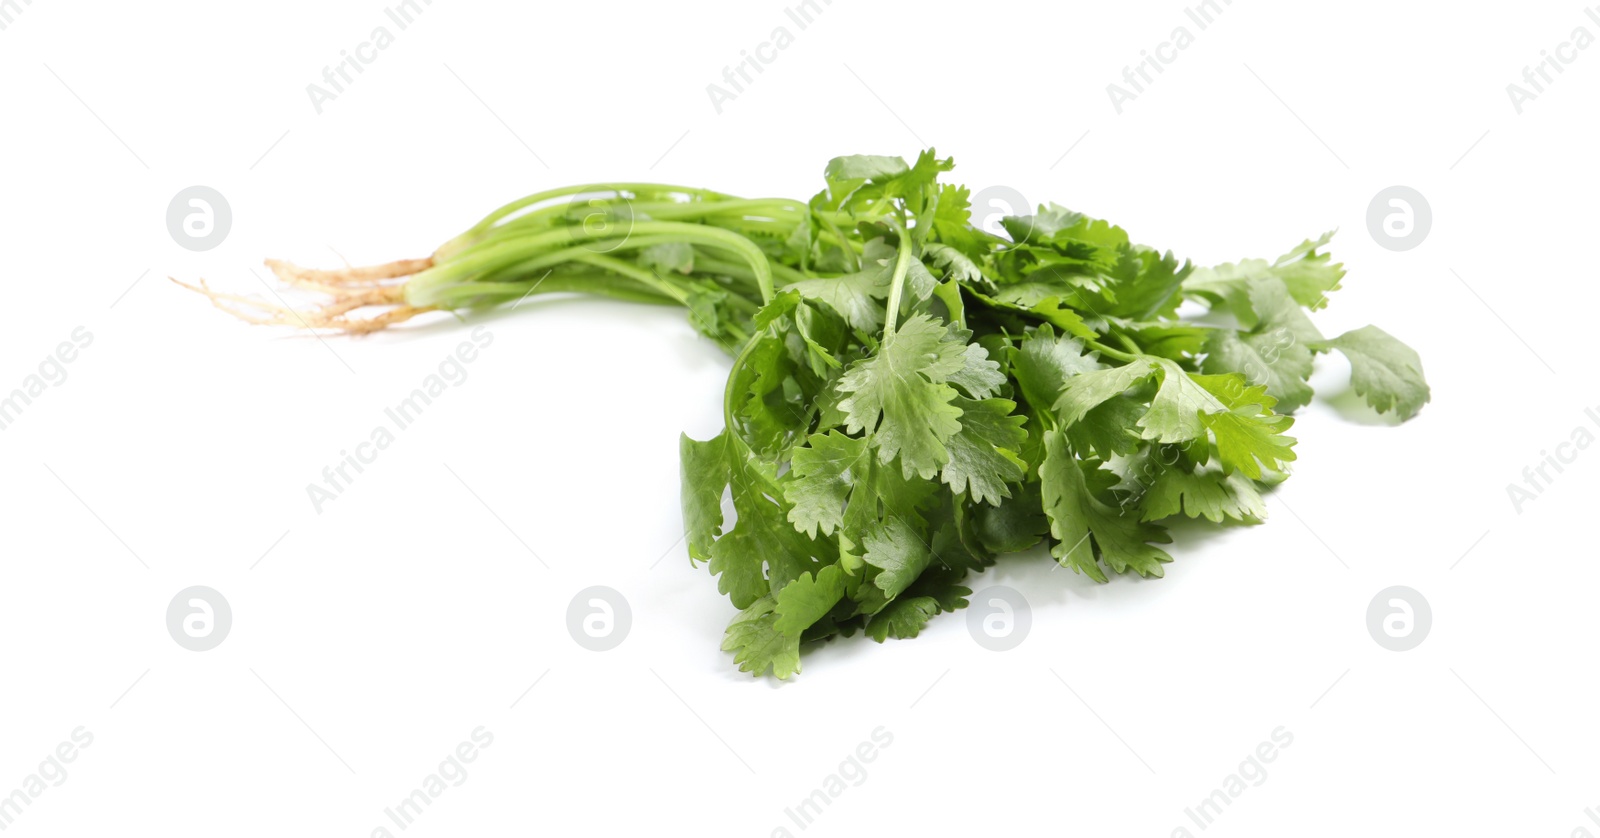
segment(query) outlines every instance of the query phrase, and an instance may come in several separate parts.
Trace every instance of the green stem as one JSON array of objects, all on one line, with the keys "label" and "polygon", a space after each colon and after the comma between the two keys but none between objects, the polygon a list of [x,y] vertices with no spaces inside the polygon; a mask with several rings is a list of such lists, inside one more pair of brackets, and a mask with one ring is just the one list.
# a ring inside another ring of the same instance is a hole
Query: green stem
[{"label": "green stem", "polygon": [[473,283],[441,289],[438,304],[444,308],[463,308],[480,305],[496,305],[544,294],[571,292],[604,296],[630,302],[673,305],[680,304],[673,298],[642,287],[631,279],[600,271],[578,273],[565,273],[522,282]]},{"label": "green stem", "polygon": [[894,227],[899,237],[899,248],[889,290],[886,308],[883,344],[886,348],[894,337],[899,311],[905,277],[909,272],[912,244],[905,228],[898,219],[891,218],[890,222]]},{"label": "green stem", "polygon": [[468,284],[514,266],[530,270],[571,260],[587,252],[604,252],[638,245],[636,241],[654,241],[653,237],[660,236],[733,252],[749,264],[754,274],[764,302],[770,302],[773,295],[772,273],[766,254],[753,242],[737,233],[700,224],[673,222],[639,222],[618,237],[614,229],[593,232],[581,227],[565,227],[470,247],[449,261],[418,274],[407,286],[406,295],[408,303],[419,306],[437,304],[444,289],[457,284]]},{"label": "green stem", "polygon": [[1107,346],[1099,342],[1090,340],[1086,340],[1085,345],[1090,348],[1099,351],[1102,355],[1126,362],[1132,362],[1138,359],[1139,355],[1126,353]]},{"label": "green stem", "polygon": [[570,196],[592,193],[611,193],[619,195],[624,192],[640,195],[683,195],[720,200],[731,200],[734,196],[699,188],[653,183],[594,183],[566,186],[529,195],[502,206],[486,216],[456,240],[470,238],[494,226],[503,219],[521,210],[543,202]]},{"label": "green stem", "polygon": [[761,332],[758,331],[749,338],[734,359],[725,386],[723,409],[725,429],[729,436],[743,447],[747,453],[751,453],[750,447],[739,432],[733,416],[733,404],[737,390],[738,375],[760,342]]},{"label": "green stem", "polygon": [[624,261],[598,253],[591,253],[574,257],[571,261],[593,265],[631,278],[652,289],[671,298],[681,305],[688,305],[688,296],[684,291],[664,280],[653,272]]}]

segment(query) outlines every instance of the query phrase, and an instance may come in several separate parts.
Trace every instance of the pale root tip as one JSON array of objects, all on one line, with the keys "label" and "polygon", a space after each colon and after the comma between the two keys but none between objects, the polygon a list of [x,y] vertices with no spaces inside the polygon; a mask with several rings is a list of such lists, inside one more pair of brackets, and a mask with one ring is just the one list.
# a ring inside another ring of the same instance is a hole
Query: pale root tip
[{"label": "pale root tip", "polygon": [[331,270],[304,269],[287,262],[269,259],[265,263],[278,278],[291,286],[327,296],[329,300],[322,305],[307,309],[294,309],[279,300],[275,302],[211,290],[203,278],[195,286],[169,276],[175,284],[204,296],[218,309],[252,324],[286,326],[311,330],[332,330],[354,335],[371,333],[405,321],[436,308],[410,306],[405,303],[405,283],[399,280],[432,267],[431,259],[402,260],[381,265]]}]

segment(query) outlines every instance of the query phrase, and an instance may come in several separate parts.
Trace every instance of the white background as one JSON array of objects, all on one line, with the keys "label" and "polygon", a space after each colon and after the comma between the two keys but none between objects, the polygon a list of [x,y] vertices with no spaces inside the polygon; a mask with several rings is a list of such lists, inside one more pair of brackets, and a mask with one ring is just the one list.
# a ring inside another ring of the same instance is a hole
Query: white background
[{"label": "white background", "polygon": [[[1574,834],[1600,800],[1593,715],[1596,552],[1592,528],[1600,452],[1585,452],[1518,514],[1505,490],[1600,407],[1594,364],[1597,47],[1588,49],[1518,116],[1505,87],[1589,20],[1578,2],[1507,5],[1235,2],[1202,33],[1175,3],[833,3],[803,32],[773,2],[492,4],[438,0],[319,115],[305,88],[385,21],[380,3],[34,2],[0,31],[0,240],[4,241],[0,392],[16,387],[79,325],[94,342],[0,437],[0,794],[9,793],[79,725],[95,739],[6,834],[365,835],[480,724],[495,741],[407,832],[418,835],[678,833],[768,836],[815,789],[880,725],[894,741],[805,833],[1170,835],[1199,803],[1280,725],[1294,741],[1206,832],[1217,835],[1563,835]],[[919,639],[878,645],[859,637],[810,651],[791,683],[750,679],[717,646],[732,608],[680,545],[677,434],[715,434],[727,358],[672,310],[557,298],[478,319],[495,337],[469,372],[320,516],[305,491],[448,355],[469,329],[448,319],[366,339],[313,339],[235,322],[165,280],[170,275],[264,297],[265,255],[330,266],[422,255],[506,199],[569,182],[641,179],[808,198],[832,155],[915,154],[925,141],[957,159],[960,183],[1005,186],[1121,223],[1140,239],[1205,264],[1278,253],[1329,228],[1350,275],[1318,322],[1329,335],[1373,321],[1418,348],[1435,394],[1419,419],[1397,428],[1348,397],[1342,359],[1321,360],[1319,400],[1299,416],[1296,472],[1259,528],[1179,527],[1166,579],[1096,585],[1030,552],[971,582],[1014,586],[1032,602],[1032,632],[1014,652],[988,653],[970,638],[963,614],[939,617]],[[564,627],[569,600],[589,585],[614,586],[632,602],[633,633],[611,653],[579,649]],[[232,603],[233,631],[215,651],[182,650],[163,625],[169,599],[188,585],[214,586]],[[1420,189],[1433,207],[1432,235],[1409,253],[1380,249],[1365,225],[1372,195],[1396,183]],[[164,225],[170,198],[197,183],[225,194],[235,220],[223,246],[202,254],[178,248]],[[1373,594],[1397,583],[1418,589],[1433,606],[1432,634],[1413,652],[1380,649],[1364,625]],[[1182,24],[1196,41],[1119,116],[1105,88]],[[796,40],[719,116],[705,87],[783,24]]]}]

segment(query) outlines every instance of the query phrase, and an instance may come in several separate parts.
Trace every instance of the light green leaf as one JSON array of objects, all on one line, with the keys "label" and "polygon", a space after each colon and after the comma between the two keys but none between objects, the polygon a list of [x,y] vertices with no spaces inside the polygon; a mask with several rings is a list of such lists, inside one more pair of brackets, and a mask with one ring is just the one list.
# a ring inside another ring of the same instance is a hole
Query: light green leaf
[{"label": "light green leaf", "polygon": [[1288,412],[1308,404],[1314,393],[1308,382],[1313,369],[1313,353],[1306,344],[1297,342],[1286,330],[1276,329],[1261,333],[1244,333],[1229,329],[1218,329],[1209,336],[1205,349],[1207,355],[1202,365],[1204,372],[1214,374],[1236,372],[1244,375],[1247,380],[1264,386],[1278,402],[1278,409]]},{"label": "light green leaf", "polygon": [[1185,279],[1182,286],[1185,291],[1208,300],[1215,306],[1225,304],[1237,310],[1248,305],[1248,288],[1252,280],[1272,277],[1281,280],[1297,303],[1313,311],[1327,305],[1327,294],[1338,289],[1344,272],[1342,264],[1332,263],[1330,255],[1316,252],[1330,241],[1333,233],[1329,232],[1316,240],[1308,240],[1271,263],[1263,259],[1251,259],[1195,270]]},{"label": "light green leaf", "polygon": [[885,465],[899,455],[904,474],[930,479],[950,459],[945,444],[960,428],[960,409],[951,403],[959,394],[946,380],[966,366],[965,343],[946,339],[945,327],[923,314],[909,318],[875,356],[856,362],[841,378],[837,389],[848,396],[838,406],[846,414],[848,432],[869,431]]},{"label": "light green leaf", "polygon": [[1049,410],[1058,401],[1067,382],[1075,376],[1099,370],[1101,366],[1094,356],[1086,353],[1082,343],[1065,335],[1057,336],[1048,325],[1042,325],[1023,339],[1017,348],[1011,350],[1011,369],[1022,395],[1033,408],[1040,411]]},{"label": "light green leaf", "polygon": [[1062,422],[1069,425],[1078,421],[1092,408],[1120,394],[1156,373],[1158,359],[1138,358],[1121,366],[1078,374],[1068,379],[1054,408],[1061,416]]},{"label": "light green leaf", "polygon": [[1413,418],[1431,398],[1431,391],[1425,380],[1419,356],[1410,347],[1376,327],[1370,325],[1343,334],[1317,346],[1317,350],[1338,349],[1348,358],[1352,368],[1351,386],[1375,410],[1382,414],[1394,408],[1402,420]]},{"label": "light green leaf", "polygon": [[868,456],[869,446],[866,438],[851,438],[837,431],[810,436],[806,446],[796,448],[792,456],[789,477],[784,486],[784,495],[791,505],[787,518],[799,530],[814,536],[819,532],[830,536],[844,523],[844,507],[859,472],[870,463]]},{"label": "light green leaf", "polygon": [[1027,466],[1017,455],[1028,436],[1023,429],[1025,417],[1012,415],[1016,403],[1003,399],[990,399],[979,401],[959,397],[953,402],[962,411],[960,431],[946,443],[950,457],[940,477],[955,492],[968,494],[974,501],[996,504],[1012,495],[1006,484],[1022,482]]},{"label": "light green leaf", "polygon": [[879,569],[873,583],[891,601],[908,587],[932,563],[932,553],[919,534],[900,518],[890,518],[881,526],[867,535],[865,542],[866,551],[864,556],[866,563]]},{"label": "light green leaf", "polygon": [[775,599],[764,595],[736,615],[727,627],[721,649],[735,652],[735,660],[740,670],[759,676],[769,669],[782,681],[800,670],[799,647],[799,636],[786,634],[776,629]]},{"label": "light green leaf", "polygon": [[1266,518],[1268,510],[1254,482],[1238,470],[1226,475],[1217,465],[1199,466],[1190,471],[1183,462],[1161,467],[1142,498],[1143,520],[1152,521],[1183,513],[1192,518],[1203,517],[1213,522],[1229,520],[1254,524]]},{"label": "light green leaf", "polygon": [[1145,576],[1163,576],[1162,564],[1171,561],[1171,555],[1149,543],[1167,543],[1171,539],[1160,527],[1139,521],[1133,514],[1124,515],[1091,495],[1082,467],[1070,450],[1065,434],[1057,429],[1046,433],[1046,457],[1040,468],[1043,504],[1051,526],[1051,533],[1056,542],[1051,553],[1063,565],[1103,583],[1108,579],[1094,556],[1097,548],[1106,568],[1119,574],[1131,569]]},{"label": "light green leaf", "polygon": [[827,614],[843,597],[845,589],[844,577],[839,565],[828,565],[811,574],[803,574],[783,587],[777,594],[774,627],[785,635],[800,637],[805,630]]},{"label": "light green leaf", "polygon": [[831,180],[886,179],[906,173],[910,170],[903,158],[896,156],[854,155],[837,157],[830,160],[825,169],[825,177]]},{"label": "light green leaf", "polygon": [[1008,381],[1007,376],[1000,371],[1000,365],[989,357],[987,349],[976,343],[966,345],[963,358],[964,363],[962,368],[946,379],[973,399],[986,399],[995,396]]}]

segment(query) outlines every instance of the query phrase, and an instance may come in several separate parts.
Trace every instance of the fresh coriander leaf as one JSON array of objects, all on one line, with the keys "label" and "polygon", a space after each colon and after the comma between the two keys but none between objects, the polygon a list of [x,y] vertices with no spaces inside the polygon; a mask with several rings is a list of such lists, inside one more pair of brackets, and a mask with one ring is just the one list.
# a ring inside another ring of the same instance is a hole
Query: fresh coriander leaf
[{"label": "fresh coriander leaf", "polygon": [[1369,325],[1346,333],[1315,346],[1319,351],[1338,348],[1351,363],[1351,386],[1375,410],[1382,414],[1394,408],[1402,420],[1413,418],[1431,398],[1431,392],[1424,378],[1420,358],[1411,348],[1377,327]]},{"label": "fresh coriander leaf", "polygon": [[906,173],[910,170],[903,158],[896,156],[855,155],[836,157],[829,161],[823,173],[828,180],[864,180],[873,179],[886,180]]},{"label": "fresh coriander leaf", "polygon": [[1101,582],[1108,580],[1096,558],[1096,549],[1105,567],[1119,574],[1131,569],[1144,576],[1162,576],[1161,564],[1172,561],[1171,555],[1149,543],[1168,543],[1171,539],[1159,526],[1139,521],[1134,515],[1124,515],[1093,496],[1081,463],[1073,456],[1064,432],[1056,430],[1046,433],[1046,457],[1040,468],[1043,506],[1051,525],[1051,533],[1056,541],[1051,553],[1061,564]]},{"label": "fresh coriander leaf", "polygon": [[1293,417],[1261,413],[1258,406],[1244,406],[1220,413],[1202,414],[1201,420],[1214,437],[1219,459],[1225,470],[1237,469],[1252,479],[1262,478],[1262,467],[1276,471],[1282,471],[1285,463],[1297,459],[1292,447],[1296,440],[1283,434],[1294,422]]},{"label": "fresh coriander leaf", "polygon": [[774,628],[786,635],[798,637],[808,628],[829,613],[844,595],[845,587],[842,571],[838,565],[829,565],[818,569],[814,574],[803,574],[786,585],[777,593],[776,600]]},{"label": "fresh coriander leaf", "polygon": [[1296,459],[1291,448],[1296,440],[1283,434],[1293,423],[1292,417],[1273,414],[1270,409],[1276,402],[1262,386],[1246,387],[1240,374],[1198,375],[1187,373],[1173,361],[1157,360],[1161,372],[1161,385],[1148,410],[1138,423],[1144,438],[1160,443],[1178,443],[1202,438],[1208,430],[1214,438],[1219,458],[1226,470],[1239,469],[1252,478],[1261,478],[1261,465],[1280,471],[1284,462]]},{"label": "fresh coriander leaf", "polygon": [[770,670],[782,681],[800,670],[799,648],[800,640],[799,635],[787,635],[776,628],[775,599],[765,595],[743,609],[728,625],[722,645],[722,650],[735,652],[734,659],[740,670],[759,676]]},{"label": "fresh coriander leaf", "polygon": [[879,643],[889,639],[909,639],[917,636],[933,616],[967,606],[972,590],[959,584],[966,572],[936,568],[924,573],[905,593],[868,618],[867,634]]},{"label": "fresh coriander leaf", "polygon": [[[682,443],[685,517],[691,556],[709,559],[711,572],[718,576],[719,591],[728,595],[736,607],[745,608],[808,570],[815,570],[827,552],[826,545],[804,536],[789,523],[786,508],[773,498],[783,497],[772,470],[726,430],[711,440],[699,443],[684,436]],[[732,530],[718,534],[723,522],[720,504],[724,491],[730,492],[737,519]]]},{"label": "fresh coriander leaf", "polygon": [[[822,302],[843,317],[852,328],[868,332],[880,330],[884,322],[884,305],[878,301],[887,297],[893,269],[892,262],[894,251],[890,248],[886,254],[881,247],[869,247],[862,255],[862,270],[836,277],[819,277],[797,281],[784,286],[785,291],[797,291],[805,298]],[[873,245],[882,245],[881,241],[874,240]]]},{"label": "fresh coriander leaf", "polygon": [[868,430],[880,454],[880,462],[887,464],[899,455],[904,473],[930,479],[950,459],[945,444],[960,428],[960,409],[952,404],[958,393],[946,380],[965,367],[965,344],[947,339],[943,325],[921,314],[906,321],[896,333],[895,340],[881,347],[879,353],[852,366],[841,379],[837,389],[850,395],[839,404],[848,418],[847,429],[852,433]]},{"label": "fresh coriander leaf", "polygon": [[[975,342],[966,345],[963,355],[963,365],[961,369],[950,375],[947,381],[956,386],[973,399],[988,399],[1000,393],[1009,380],[1007,376],[1001,372],[999,363],[990,359],[989,351]],[[959,339],[965,341],[968,337],[962,334]]]},{"label": "fresh coriander leaf", "polygon": [[980,503],[997,504],[1012,494],[1006,484],[1022,482],[1028,465],[1016,455],[1028,436],[1022,427],[1026,417],[1012,415],[1016,403],[1003,399],[989,399],[980,401],[957,397],[953,403],[962,411],[961,429],[948,440],[949,459],[941,473],[941,478],[955,493],[964,493]]},{"label": "fresh coriander leaf", "polygon": [[1207,356],[1202,365],[1204,372],[1214,374],[1238,372],[1251,382],[1263,385],[1278,402],[1278,408],[1285,412],[1290,412],[1309,403],[1314,393],[1308,382],[1313,369],[1312,351],[1306,344],[1297,342],[1288,332],[1278,327],[1265,332],[1249,333],[1220,328],[1212,333],[1205,346]]},{"label": "fresh coriander leaf", "polygon": [[1218,466],[1194,466],[1180,461],[1171,465],[1159,465],[1155,476],[1142,497],[1143,521],[1153,521],[1180,514],[1193,518],[1202,517],[1217,523],[1228,520],[1246,523],[1256,523],[1265,519],[1268,510],[1254,482],[1240,471],[1225,474]]},{"label": "fresh coriander leaf", "polygon": [[993,554],[1017,552],[1031,548],[1050,532],[1049,522],[1043,511],[1039,482],[1030,482],[1022,485],[1015,493],[1013,497],[998,504],[977,506],[972,513],[977,538],[982,547]]},{"label": "fresh coriander leaf", "polygon": [[1140,445],[1137,423],[1147,410],[1147,405],[1126,395],[1118,395],[1111,398],[1089,410],[1083,417],[1066,428],[1073,450],[1107,460],[1115,456],[1132,454]]},{"label": "fresh coriander leaf", "polygon": [[873,582],[888,600],[892,600],[908,587],[933,561],[932,553],[919,534],[905,521],[892,517],[865,537],[865,562],[879,570]]},{"label": "fresh coriander leaf", "polygon": [[1081,342],[1065,335],[1057,336],[1048,325],[1042,325],[1027,336],[1010,352],[1011,369],[1024,399],[1037,410],[1048,411],[1055,405],[1068,381],[1079,374],[1093,372],[1100,369],[1101,365],[1092,353],[1087,353]]},{"label": "fresh coriander leaf", "polygon": [[785,484],[784,493],[791,506],[788,517],[797,529],[813,536],[819,532],[831,536],[844,522],[844,508],[858,476],[866,465],[870,465],[868,441],[864,438],[851,438],[837,431],[810,436],[806,446],[794,449],[788,480]]},{"label": "fresh coriander leaf", "polygon": [[[961,251],[949,245],[934,242],[924,245],[923,258],[943,272],[945,279],[965,284],[983,285],[989,282],[976,262]],[[944,210],[942,197],[940,210]]]},{"label": "fresh coriander leaf", "polygon": [[1052,292],[1050,287],[1035,283],[1023,283],[1003,287],[993,296],[973,287],[967,287],[968,294],[989,309],[1028,318],[1036,319],[1077,337],[1090,340],[1098,338],[1099,334],[1087,325],[1082,315],[1070,307],[1059,291]]},{"label": "fresh coriander leaf", "polygon": [[1060,415],[1063,424],[1070,425],[1080,420],[1094,407],[1124,392],[1158,372],[1159,359],[1137,358],[1122,366],[1082,373],[1068,379],[1054,408]]},{"label": "fresh coriander leaf", "polygon": [[1248,304],[1248,286],[1253,280],[1271,277],[1282,281],[1295,301],[1314,312],[1328,303],[1326,295],[1338,289],[1344,272],[1342,264],[1332,263],[1330,255],[1316,252],[1328,243],[1334,233],[1330,232],[1315,240],[1308,240],[1271,263],[1263,259],[1253,259],[1195,270],[1183,283],[1184,291],[1208,300],[1213,306],[1226,304],[1237,309]]},{"label": "fresh coriander leaf", "polygon": [[1182,297],[1178,292],[1187,276],[1192,272],[1193,266],[1186,262],[1181,262],[1169,252],[1164,253],[1142,246],[1132,246],[1124,249],[1118,262],[1109,275],[1112,281],[1108,287],[1113,301],[1103,309],[1103,314],[1128,317],[1139,320],[1158,315],[1169,319],[1174,318]]},{"label": "fresh coriander leaf", "polygon": [[931,596],[919,596],[894,600],[870,617],[867,624],[867,634],[880,644],[890,638],[899,639],[909,639],[918,636],[931,618],[941,612],[939,602]]},{"label": "fresh coriander leaf", "polygon": [[1294,299],[1287,285],[1278,277],[1267,277],[1250,282],[1246,288],[1250,316],[1254,317],[1245,325],[1254,326],[1257,332],[1268,330],[1281,330],[1298,343],[1310,344],[1323,340],[1321,333],[1306,314],[1301,303]]}]

